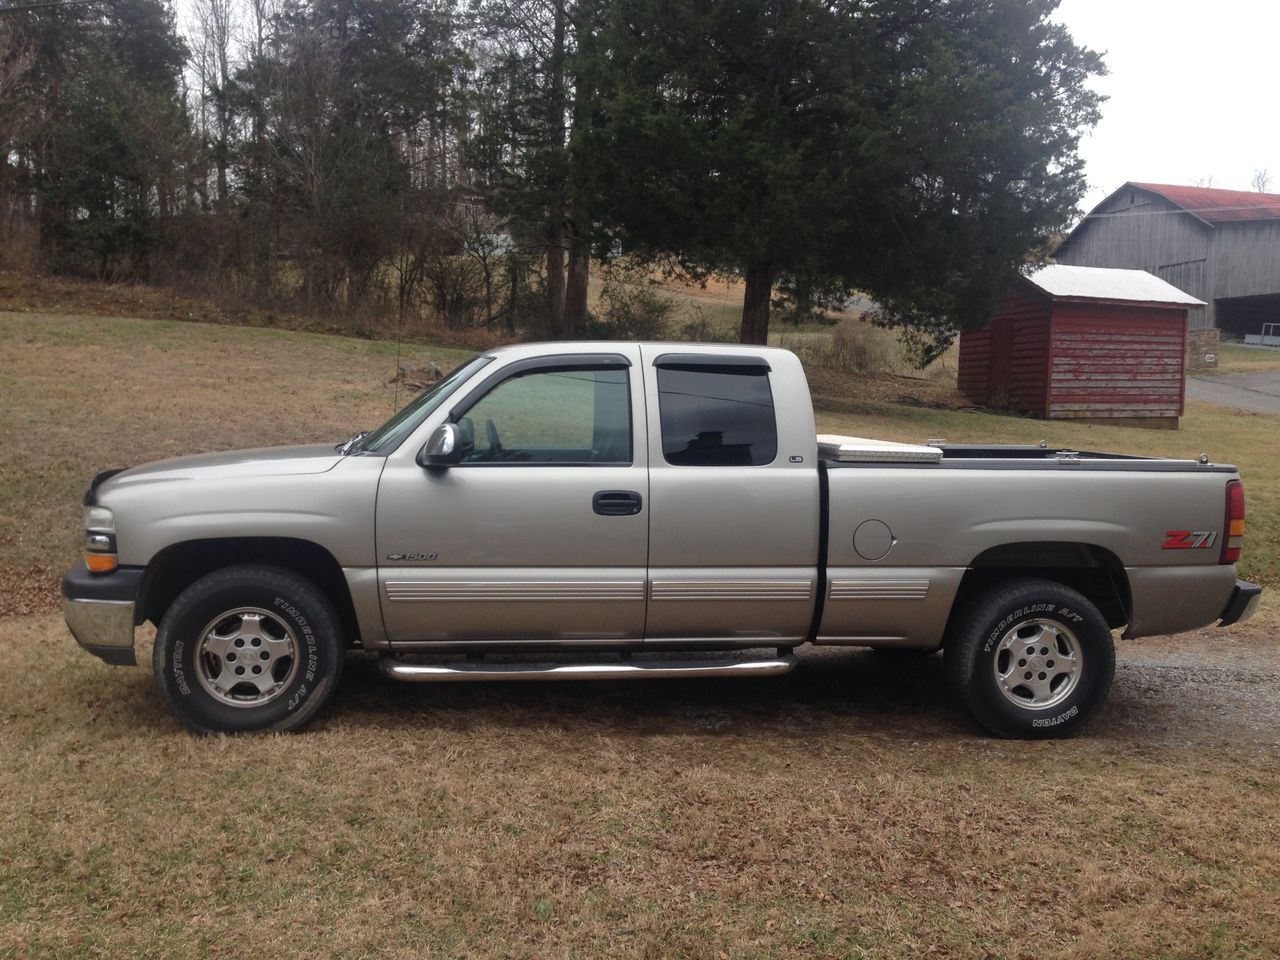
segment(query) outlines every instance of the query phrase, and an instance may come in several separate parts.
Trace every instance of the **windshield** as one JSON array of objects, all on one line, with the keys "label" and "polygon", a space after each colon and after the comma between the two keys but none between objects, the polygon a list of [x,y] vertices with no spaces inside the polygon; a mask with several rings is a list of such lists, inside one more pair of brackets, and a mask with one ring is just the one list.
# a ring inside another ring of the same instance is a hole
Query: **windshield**
[{"label": "windshield", "polygon": [[469,360],[422,393],[371,434],[359,447],[360,452],[386,454],[391,452],[452,394],[456,387],[479,369],[491,361],[491,357],[478,356]]}]

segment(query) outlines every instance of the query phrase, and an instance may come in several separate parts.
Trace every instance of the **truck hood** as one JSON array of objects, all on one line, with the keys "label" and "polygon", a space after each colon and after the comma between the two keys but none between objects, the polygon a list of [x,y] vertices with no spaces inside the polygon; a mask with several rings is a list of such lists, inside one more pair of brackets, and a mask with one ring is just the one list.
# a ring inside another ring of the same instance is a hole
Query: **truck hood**
[{"label": "truck hood", "polygon": [[130,468],[105,480],[100,489],[119,489],[129,486],[181,480],[210,480],[315,474],[331,470],[342,458],[331,443],[254,449],[185,456],[158,461]]}]

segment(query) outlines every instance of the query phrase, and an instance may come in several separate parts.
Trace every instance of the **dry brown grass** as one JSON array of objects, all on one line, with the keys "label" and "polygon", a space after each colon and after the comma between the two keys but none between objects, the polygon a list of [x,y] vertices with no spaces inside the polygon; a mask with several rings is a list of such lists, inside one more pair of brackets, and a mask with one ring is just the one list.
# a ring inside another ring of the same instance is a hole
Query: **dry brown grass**
[{"label": "dry brown grass", "polygon": [[[1125,646],[1113,701],[1082,738],[1056,744],[983,740],[945,698],[939,659],[894,662],[863,654],[812,655],[795,675],[771,681],[413,687],[382,679],[367,662],[353,661],[332,710],[304,735],[194,739],[165,712],[147,671],[107,667],[77,649],[55,612],[0,618],[0,957],[473,957],[478,958],[1273,957],[1280,938],[1280,770],[1272,702],[1261,698],[1280,676],[1274,637],[1280,614],[1269,606],[1254,626],[1179,642],[1174,653],[1236,664],[1245,682],[1214,686],[1177,660],[1153,673],[1143,660],[1167,650],[1160,639]],[[40,596],[76,551],[79,493],[94,470],[176,452],[338,437],[387,415],[394,347],[304,334],[159,322],[0,314],[0,504],[0,566],[17,575],[33,564],[49,572]],[[969,418],[984,435],[1007,419],[899,408],[872,398],[860,414],[824,415],[824,427],[908,436],[951,434]],[[1131,447],[1146,431],[1103,433],[1101,446]],[[410,363],[451,362],[448,350],[413,349]],[[1206,431],[1229,426],[1205,410]]]},{"label": "dry brown grass", "polygon": [[0,305],[5,311],[31,313],[83,315],[189,321],[243,325],[322,329],[326,326],[322,321],[270,310],[244,308],[217,304],[205,298],[183,294],[171,289],[131,283],[110,284],[17,270],[0,270]]},{"label": "dry brown grass", "polygon": [[1089,737],[1061,743],[1005,743],[979,739],[945,702],[937,659],[911,667],[849,654],[777,682],[418,688],[394,685],[356,662],[331,713],[305,735],[231,739],[186,737],[164,711],[145,672],[108,668],[77,651],[54,616],[0,624],[0,956],[160,956],[625,957],[1268,957],[1280,935],[1280,765],[1273,754],[1243,747],[1146,745],[1101,717]]},{"label": "dry brown grass", "polygon": [[[358,429],[375,427],[414,391],[395,386],[396,344],[276,330],[148,320],[0,313],[0,394],[7,398],[0,424],[0,503],[0,615],[46,609],[56,600],[55,580],[77,555],[79,500],[90,478],[100,470],[198,451],[343,439]],[[468,353],[448,348],[404,345],[400,365],[421,368],[432,362],[447,370]]]},{"label": "dry brown grass", "polygon": [[1280,349],[1261,349],[1232,344],[1221,344],[1219,351],[1219,360],[1217,369],[1206,373],[1228,374],[1258,372],[1280,369]]},{"label": "dry brown grass", "polygon": [[130,318],[270,328],[293,331],[341,335],[358,334],[361,339],[399,340],[420,344],[443,345],[472,350],[492,347],[503,340],[499,333],[481,328],[453,329],[419,320],[397,321],[394,311],[371,306],[358,316],[284,310],[246,304],[231,297],[206,296],[171,288],[132,283],[110,284],[31,272],[0,269],[0,312],[115,318]]}]

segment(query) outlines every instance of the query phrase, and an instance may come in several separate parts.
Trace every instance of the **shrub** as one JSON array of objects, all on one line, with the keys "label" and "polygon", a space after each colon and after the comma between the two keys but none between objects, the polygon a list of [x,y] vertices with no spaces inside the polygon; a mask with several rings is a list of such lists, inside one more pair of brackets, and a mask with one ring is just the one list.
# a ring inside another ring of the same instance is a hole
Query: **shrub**
[{"label": "shrub", "polygon": [[702,307],[694,305],[692,309],[694,313],[693,318],[680,326],[677,332],[678,338],[683,341],[709,343],[728,343],[737,342],[737,331],[732,328],[713,324],[708,320]]},{"label": "shrub", "polygon": [[783,335],[778,340],[778,345],[793,351],[808,365],[828,368],[848,373],[865,374],[887,372],[891,366],[885,335],[869,324],[859,320],[845,319],[838,324],[829,336],[818,334]]},{"label": "shrub", "polygon": [[646,279],[636,279],[610,270],[606,274],[598,305],[598,314],[591,316],[588,323],[587,336],[592,339],[645,340],[664,338],[675,304],[674,298]]}]

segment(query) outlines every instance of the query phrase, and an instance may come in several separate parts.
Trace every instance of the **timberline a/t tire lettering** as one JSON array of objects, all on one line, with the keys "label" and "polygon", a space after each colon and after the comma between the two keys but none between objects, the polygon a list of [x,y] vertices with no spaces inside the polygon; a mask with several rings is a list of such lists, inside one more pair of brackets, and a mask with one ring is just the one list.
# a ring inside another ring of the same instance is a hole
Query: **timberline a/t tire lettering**
[{"label": "timberline a/t tire lettering", "polygon": [[[274,601],[274,605],[293,620],[302,633],[306,645],[307,661],[304,671],[304,678],[308,683],[314,680],[317,667],[317,659],[316,640],[309,622],[287,599],[277,596]],[[306,688],[302,687],[294,698],[289,700],[289,709],[292,710],[306,693]]]},{"label": "timberline a/t tire lettering", "polygon": [[1055,604],[1043,603],[1026,605],[1015,611],[1004,618],[996,625],[988,636],[983,648],[983,653],[989,653],[994,645],[1007,631],[1008,627],[1019,620],[1045,613],[1054,614],[1078,623],[1084,619],[1078,614],[1066,607],[1059,607]]}]

